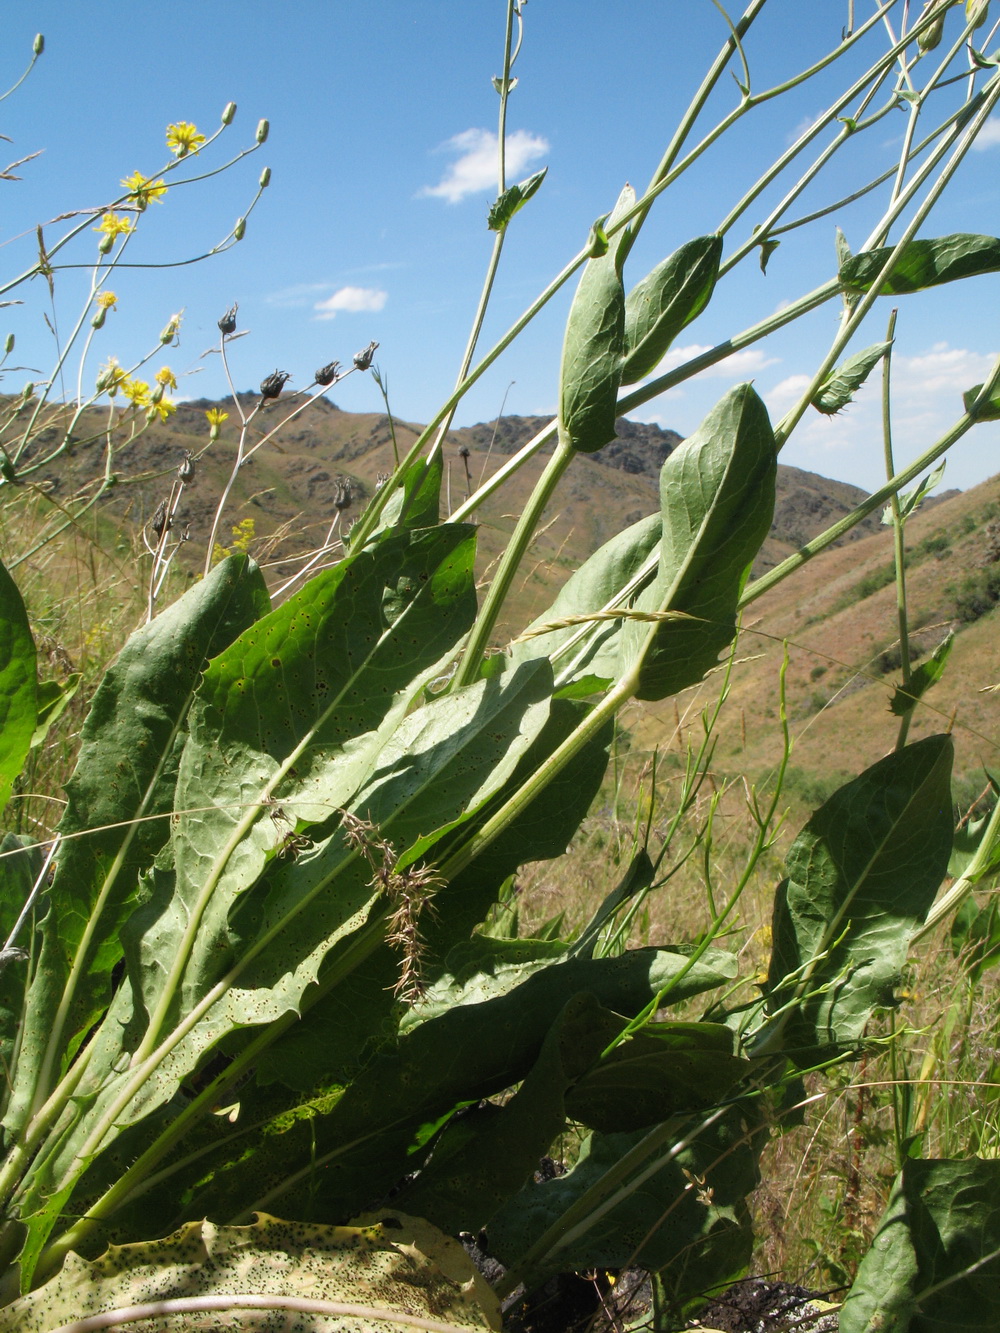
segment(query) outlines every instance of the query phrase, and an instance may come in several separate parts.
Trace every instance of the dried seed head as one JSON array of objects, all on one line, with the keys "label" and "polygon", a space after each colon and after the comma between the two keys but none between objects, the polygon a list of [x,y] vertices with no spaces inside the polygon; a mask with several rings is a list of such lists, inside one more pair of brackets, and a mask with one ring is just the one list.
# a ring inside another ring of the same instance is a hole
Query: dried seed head
[{"label": "dried seed head", "polygon": [[340,362],[335,360],[317,370],[314,377],[315,383],[323,387],[327,387],[334,383],[339,377],[338,373]]},{"label": "dried seed head", "polygon": [[460,457],[464,460],[468,460],[470,456],[470,450],[467,445],[462,445],[458,451]]},{"label": "dried seed head", "polygon": [[367,371],[371,366],[375,352],[379,345],[376,341],[372,341],[366,348],[356,354],[353,358],[353,363],[356,369],[360,371]]},{"label": "dried seed head", "polygon": [[236,326],[236,319],[238,308],[238,303],[234,302],[224,315],[218,322],[218,326],[223,335],[228,336],[235,332]]},{"label": "dried seed head", "polygon": [[350,480],[346,478],[338,478],[336,485],[336,492],[334,500],[334,506],[336,510],[343,511],[349,508],[353,499],[353,489]]},{"label": "dried seed head", "polygon": [[183,460],[178,469],[178,478],[183,485],[188,485],[194,481],[196,473],[196,466],[191,451],[187,450]]},{"label": "dried seed head", "polygon": [[291,373],[276,370],[261,382],[260,389],[262,401],[275,399],[280,395],[285,384],[291,377]]},{"label": "dried seed head", "polygon": [[155,534],[158,540],[161,538],[165,530],[169,530],[172,526],[172,518],[168,517],[167,512],[166,502],[161,500],[150,521],[150,527]]}]

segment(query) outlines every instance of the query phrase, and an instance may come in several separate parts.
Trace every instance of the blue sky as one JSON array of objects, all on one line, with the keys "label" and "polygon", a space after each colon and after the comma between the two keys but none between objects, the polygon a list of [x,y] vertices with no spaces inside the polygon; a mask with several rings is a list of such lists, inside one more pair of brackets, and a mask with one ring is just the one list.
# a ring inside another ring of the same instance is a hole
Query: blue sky
[{"label": "blue sky", "polygon": [[[251,388],[275,368],[292,372],[291,387],[306,387],[315,368],[375,340],[394,412],[410,421],[428,420],[452,387],[491,246],[484,218],[495,191],[496,96],[490,78],[501,70],[504,0],[302,0],[282,14],[257,0],[176,1],[168,9],[141,0],[120,13],[70,0],[39,0],[5,14],[4,84],[12,83],[38,29],[47,47],[29,81],[0,107],[9,160],[44,150],[3,182],[3,274],[31,261],[35,224],[72,209],[104,204],[134,170],[150,176],[167,162],[165,125],[184,119],[211,134],[227,101],[239,104],[234,125],[196,164],[203,171],[252,141],[259,117],[271,121],[269,142],[230,172],[171,193],[144,214],[127,257],[163,261],[196,255],[221,239],[244,210],[265,164],[273,176],[239,246],[201,265],[117,272],[111,282],[119,303],[95,338],[84,381],[112,354],[126,364],[152,346],[171,313],[184,308],[181,345],[168,353],[184,396],[220,396],[226,391],[218,357],[201,355],[217,341],[216,319],[236,300],[247,336],[232,344],[231,361],[237,386]],[[610,209],[624,181],[645,186],[677,119],[727,32],[711,0],[527,0],[524,41],[509,111],[509,180],[548,165],[546,183],[510,227],[482,349],[504,330],[582,243],[594,218]],[[963,390],[982,380],[1000,346],[998,275],[901,300],[895,352],[897,462],[919,453],[959,413]],[[628,262],[627,287],[680,243],[715,228],[744,188],[828,103],[840,80],[836,68],[745,119],[656,205]],[[670,364],[754,323],[833,274],[835,221],[857,249],[878,213],[868,200],[787,237],[763,276],[753,254],[721,284],[706,315],[682,333]],[[688,433],[730,383],[751,377],[776,417],[789,406],[836,331],[833,303],[771,340],[645,406],[633,415]],[[500,411],[549,413],[556,404],[559,354],[571,283],[461,404],[458,424],[491,419]],[[851,411],[831,420],[811,412],[782,455],[783,461],[872,488],[883,477],[876,390],[866,390]],[[746,44],[755,89],[787,75],[834,44],[846,18],[847,0],[772,0]],[[924,232],[1000,232],[1000,121],[992,120]],[[18,294],[26,304],[1,311],[0,330],[18,335],[14,362],[44,374],[54,359],[45,313],[65,332],[78,311],[83,271],[57,273],[55,316],[39,279]],[[805,196],[803,208],[816,206],[891,163],[906,122],[900,110],[853,143],[851,156]],[[979,426],[957,447],[943,485],[968,486],[999,470],[1000,426]],[[381,400],[369,377],[353,376],[330,395],[345,410],[380,410]],[[882,339],[890,303],[880,300],[853,348]],[[736,99],[730,79],[709,105],[706,127]],[[762,203],[732,229],[728,252],[764,214]],[[97,238],[88,229],[73,257],[80,264],[94,258]],[[26,373],[12,373],[4,388],[18,388]]]}]

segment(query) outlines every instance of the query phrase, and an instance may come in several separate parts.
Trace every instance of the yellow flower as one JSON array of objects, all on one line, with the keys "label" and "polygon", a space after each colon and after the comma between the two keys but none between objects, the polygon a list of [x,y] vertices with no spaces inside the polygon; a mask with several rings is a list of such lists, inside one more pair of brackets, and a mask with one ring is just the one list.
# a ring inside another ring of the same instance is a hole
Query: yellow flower
[{"label": "yellow flower", "polygon": [[207,141],[205,136],[199,133],[195,125],[189,122],[182,121],[168,125],[166,133],[166,142],[169,149],[179,158],[186,156],[190,152],[197,152],[200,146]]},{"label": "yellow flower", "polygon": [[140,380],[126,378],[122,378],[121,385],[123,394],[136,406],[146,407],[150,405],[150,389],[148,383]]},{"label": "yellow flower", "polygon": [[136,171],[132,175],[121,180],[122,187],[129,191],[131,197],[140,211],[144,210],[150,201],[162,202],[163,197],[168,190],[162,179],[154,181]]},{"label": "yellow flower", "polygon": [[151,420],[154,415],[158,415],[161,421],[165,421],[168,417],[176,411],[176,405],[171,401],[161,397],[159,400],[151,404],[149,408],[149,415]]},{"label": "yellow flower", "polygon": [[120,234],[127,235],[133,231],[133,223],[128,218],[122,217],[113,212],[105,212],[99,225],[92,229],[101,232],[108,236],[114,237]]},{"label": "yellow flower", "polygon": [[106,310],[116,308],[117,298],[114,292],[110,291],[102,291],[96,297],[96,303],[100,309]]},{"label": "yellow flower", "polygon": [[163,366],[156,373],[155,379],[158,384],[173,391],[177,390],[177,381],[175,376],[169,367]]},{"label": "yellow flower", "polygon": [[228,418],[230,414],[217,408],[210,408],[205,413],[208,422],[211,427],[220,427]]}]

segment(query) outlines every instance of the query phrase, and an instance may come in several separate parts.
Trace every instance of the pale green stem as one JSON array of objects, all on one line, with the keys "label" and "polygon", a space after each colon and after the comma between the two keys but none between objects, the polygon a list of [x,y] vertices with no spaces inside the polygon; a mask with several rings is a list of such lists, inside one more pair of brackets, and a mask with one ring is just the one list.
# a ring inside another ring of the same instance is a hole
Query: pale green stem
[{"label": "pale green stem", "polygon": [[911,938],[911,943],[915,944],[933,931],[941,921],[957,908],[979,880],[987,873],[995,856],[997,844],[1000,840],[1000,800],[995,805],[976,852],[963,874],[959,876],[934,905],[923,925]]},{"label": "pale green stem", "polygon": [[483,655],[488,646],[499,614],[543,511],[550,500],[561,477],[578,452],[566,442],[560,442],[546,466],[521,515],[506,548],[454,675],[451,688],[457,690],[477,679]]},{"label": "pale green stem", "polygon": [[[501,80],[498,137],[498,199],[506,189],[506,132],[507,106],[510,93],[510,77],[514,56],[512,52],[513,26],[515,14],[515,0],[507,0],[507,13],[504,49],[503,69]],[[456,388],[460,387],[467,376],[481,331],[490,299],[506,235],[506,227],[502,227],[495,235],[491,255],[479,301],[457,379]],[[440,424],[435,440],[428,454],[428,462],[439,452],[454,418],[457,402]],[[519,30],[522,22],[518,14]]]},{"label": "pale green stem", "polygon": [[791,574],[818,553],[836,541],[865,517],[882,506],[900,489],[941,457],[977,422],[978,414],[1000,382],[1000,357],[969,411],[963,414],[949,430],[911,464],[850,512],[769,572],[750,584],[740,598],[740,609],[748,605]]},{"label": "pale green stem", "polygon": [[[1000,96],[1000,76],[991,77],[991,91],[985,95],[982,106],[970,122],[927,196],[904,231],[879,274],[868,290],[857,302],[799,401],[775,429],[776,447],[780,450],[807,409],[812,399],[839,356],[879,297],[882,285],[890,276],[910,241],[914,238],[962,161]],[[888,212],[895,217],[905,202],[907,191]],[[948,147],[947,141],[938,152],[940,156]]]},{"label": "pale green stem", "polygon": [[[898,491],[894,491],[889,501],[892,518],[897,602],[897,615],[901,661],[902,687],[904,691],[908,688],[912,675],[908,629],[905,562],[905,534]],[[883,360],[882,387],[882,419],[885,465],[887,480],[891,481],[895,473],[893,457],[891,420],[891,358],[897,310],[893,309],[890,314],[885,338],[890,344]],[[904,748],[914,708],[909,708],[901,719],[896,745],[897,750]]]}]

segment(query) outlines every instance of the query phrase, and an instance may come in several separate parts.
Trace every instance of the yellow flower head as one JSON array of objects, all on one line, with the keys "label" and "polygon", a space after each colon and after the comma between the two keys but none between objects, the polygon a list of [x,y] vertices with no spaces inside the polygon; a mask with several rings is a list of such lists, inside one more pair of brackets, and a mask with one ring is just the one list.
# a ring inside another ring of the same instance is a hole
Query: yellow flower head
[{"label": "yellow flower head", "polygon": [[157,383],[167,389],[174,391],[177,389],[177,381],[175,375],[169,367],[164,366],[157,371],[155,377]]},{"label": "yellow flower head", "polygon": [[121,380],[122,393],[136,406],[146,407],[150,405],[150,389],[148,383],[143,381],[126,377]]},{"label": "yellow flower head", "polygon": [[150,404],[149,410],[150,420],[154,415],[158,415],[161,421],[165,421],[168,417],[176,411],[176,405],[171,401],[161,397],[158,401]]},{"label": "yellow flower head", "polygon": [[197,153],[200,146],[206,142],[205,136],[199,133],[193,123],[182,121],[168,125],[166,133],[166,142],[169,149],[179,158],[186,156],[190,152]]},{"label": "yellow flower head", "polygon": [[110,291],[102,291],[96,297],[96,304],[100,309],[105,310],[116,308],[117,298],[114,292]]},{"label": "yellow flower head", "polygon": [[109,211],[104,214],[99,225],[92,229],[101,232],[107,236],[128,235],[133,231],[133,224],[130,219]]},{"label": "yellow flower head", "polygon": [[132,175],[121,180],[122,187],[129,191],[131,197],[139,211],[143,211],[150,201],[162,202],[163,197],[168,190],[162,179],[154,181],[136,171]]},{"label": "yellow flower head", "polygon": [[211,427],[220,427],[228,418],[230,414],[217,408],[210,408],[205,413],[208,422]]}]

